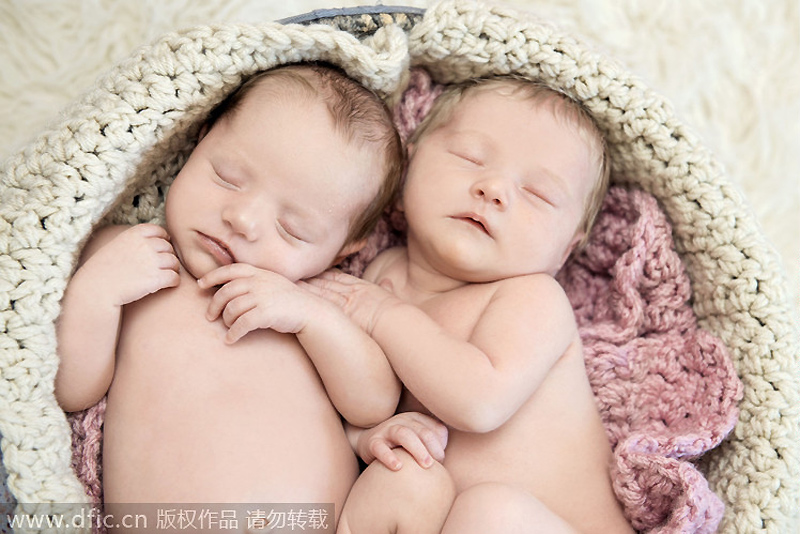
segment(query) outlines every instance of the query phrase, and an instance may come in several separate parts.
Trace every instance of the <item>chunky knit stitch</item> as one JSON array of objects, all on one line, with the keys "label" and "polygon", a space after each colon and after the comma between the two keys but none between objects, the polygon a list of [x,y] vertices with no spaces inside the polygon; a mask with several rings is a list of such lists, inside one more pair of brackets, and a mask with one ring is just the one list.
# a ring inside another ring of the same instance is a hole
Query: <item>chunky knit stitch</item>
[{"label": "chunky knit stitch", "polygon": [[[691,292],[687,275],[674,248],[670,226],[651,195],[615,186],[608,194],[587,247],[564,267],[559,277],[575,309],[585,349],[587,371],[617,461],[612,473],[615,490],[637,530],[672,532],[713,532],[722,517],[723,504],[690,462],[717,445],[733,428],[737,414],[736,403],[741,397],[741,386],[722,341],[700,328],[688,303]],[[100,448],[103,404],[73,418],[74,464],[89,494],[100,503]],[[413,69],[408,87],[394,113],[400,137],[407,138],[424,118],[443,86],[434,83],[423,70]],[[401,212],[395,210],[385,216],[364,249],[341,266],[358,277],[379,252],[403,242],[404,221]]]},{"label": "chunky knit stitch", "polygon": [[[267,26],[213,26],[170,35],[138,51],[102,78],[48,130],[5,162],[0,171],[0,431],[9,487],[20,503],[89,501],[70,465],[70,427],[51,394],[57,364],[54,321],[59,313],[59,301],[83,241],[98,222],[161,221],[164,191],[191,148],[201,118],[249,73],[281,63],[316,58],[342,64],[352,75],[373,88],[390,93],[403,73],[405,50],[397,31],[373,35],[365,48],[353,36],[331,29]],[[797,532],[800,495],[800,337],[774,251],[763,236],[746,204],[714,158],[674,115],[668,103],[624,68],[584,44],[525,13],[470,1],[436,3],[407,34],[411,63],[426,66],[436,82],[452,82],[476,75],[511,72],[540,79],[585,102],[611,143],[614,183],[634,185],[655,197],[671,226],[676,250],[691,284],[690,304],[700,327],[724,341],[745,389],[734,433],[699,461],[711,489],[727,505],[719,530],[726,532]],[[640,440],[632,451],[639,455],[664,446]],[[640,321],[658,324],[658,317],[647,316]]]},{"label": "chunky knit stitch", "polygon": [[587,372],[617,459],[613,472],[614,488],[635,528],[642,531],[677,532],[715,532],[725,507],[691,462],[719,444],[734,427],[738,413],[736,405],[742,395],[742,387],[726,349],[719,339],[699,327],[689,304],[691,295],[688,277],[673,246],[670,227],[653,197],[641,191],[613,187],[608,194],[587,248],[568,263],[559,276],[573,304],[584,344]]}]

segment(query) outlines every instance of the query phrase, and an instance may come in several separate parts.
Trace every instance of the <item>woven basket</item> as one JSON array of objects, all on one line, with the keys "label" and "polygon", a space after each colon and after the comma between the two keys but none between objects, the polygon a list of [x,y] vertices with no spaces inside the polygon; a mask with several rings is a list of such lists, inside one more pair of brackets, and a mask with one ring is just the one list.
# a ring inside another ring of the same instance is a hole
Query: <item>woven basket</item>
[{"label": "woven basket", "polygon": [[0,429],[8,486],[19,503],[79,503],[89,501],[70,466],[70,429],[52,394],[57,363],[54,322],[60,311],[60,301],[81,247],[95,225],[104,220],[118,223],[161,222],[165,187],[185,160],[203,117],[249,74],[281,63],[323,59],[340,65],[353,77],[384,95],[392,94],[402,84],[408,50],[412,65],[424,66],[438,82],[448,83],[479,75],[513,73],[539,78],[586,103],[610,141],[613,182],[637,186],[655,196],[673,226],[675,243],[691,280],[694,311],[701,326],[721,338],[729,349],[745,391],[735,432],[721,445],[700,462],[711,487],[727,505],[721,532],[798,532],[800,503],[800,368],[800,341],[775,253],[766,241],[736,188],[731,185],[717,161],[674,115],[668,103],[625,69],[577,40],[522,13],[469,2],[443,2],[427,10],[386,7],[320,11],[273,24],[207,26],[167,35],[117,65],[63,115],[64,119],[3,163],[0,200]]}]

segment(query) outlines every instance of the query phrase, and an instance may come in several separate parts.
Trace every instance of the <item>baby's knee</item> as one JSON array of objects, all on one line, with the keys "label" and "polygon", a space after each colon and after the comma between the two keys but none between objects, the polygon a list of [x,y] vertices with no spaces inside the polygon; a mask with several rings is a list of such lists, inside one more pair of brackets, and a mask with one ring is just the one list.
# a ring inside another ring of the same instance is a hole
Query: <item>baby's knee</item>
[{"label": "baby's knee", "polygon": [[398,448],[397,453],[403,465],[398,471],[392,471],[379,462],[373,462],[357,480],[347,500],[340,520],[338,534],[383,533],[439,533],[455,496],[455,486],[447,471],[437,462],[429,468],[420,467],[411,456]]},{"label": "baby's knee", "polygon": [[382,475],[402,497],[405,502],[413,501],[423,505],[430,505],[436,503],[450,503],[455,497],[455,486],[451,477],[444,467],[438,462],[434,462],[432,466],[425,468],[420,466],[413,457],[404,450],[398,448],[395,452],[403,464],[399,471],[391,471],[381,465]]}]

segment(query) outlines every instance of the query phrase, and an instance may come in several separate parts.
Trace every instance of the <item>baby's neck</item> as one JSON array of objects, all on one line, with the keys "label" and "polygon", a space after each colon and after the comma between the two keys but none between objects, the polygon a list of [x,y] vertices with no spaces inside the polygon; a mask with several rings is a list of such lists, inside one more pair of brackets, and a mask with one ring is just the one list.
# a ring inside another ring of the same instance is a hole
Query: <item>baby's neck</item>
[{"label": "baby's neck", "polygon": [[451,277],[437,270],[428,264],[415,259],[412,251],[411,255],[406,248],[404,279],[398,280],[394,289],[395,294],[408,301],[419,303],[433,297],[455,290],[468,284],[468,282]]}]

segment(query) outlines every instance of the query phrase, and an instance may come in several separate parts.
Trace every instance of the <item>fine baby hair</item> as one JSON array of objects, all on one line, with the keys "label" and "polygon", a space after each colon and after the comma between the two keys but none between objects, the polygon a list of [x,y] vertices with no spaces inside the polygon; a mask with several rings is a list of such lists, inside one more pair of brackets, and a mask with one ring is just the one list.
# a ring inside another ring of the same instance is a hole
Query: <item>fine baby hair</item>
[{"label": "fine baby hair", "polygon": [[384,172],[379,180],[381,185],[377,194],[366,208],[352,222],[352,226],[345,245],[362,240],[371,232],[384,210],[394,197],[402,175],[404,154],[398,134],[393,126],[387,105],[370,89],[352,81],[341,68],[329,63],[316,62],[282,66],[255,74],[212,110],[206,123],[206,128],[212,128],[216,122],[225,118],[228,114],[236,112],[242,101],[251,91],[253,87],[273,81],[288,83],[293,87],[294,91],[312,98],[321,98],[326,105],[336,127],[345,138],[368,147],[374,147],[376,153],[382,155]]},{"label": "fine baby hair", "polygon": [[[586,345],[602,353],[588,371],[609,386],[600,395],[619,454],[629,460],[620,478],[622,492],[639,512],[642,531],[794,532],[798,529],[797,504],[800,499],[800,444],[797,322],[774,253],[747,204],[718,161],[675,114],[668,101],[612,59],[530,14],[478,1],[445,1],[431,5],[423,18],[417,11],[364,16],[364,11],[311,17],[330,26],[283,24],[203,26],[165,36],[137,50],[102,77],[52,125],[3,163],[0,211],[0,323],[2,386],[0,390],[0,430],[8,486],[19,505],[31,509],[51,503],[86,503],[98,497],[77,478],[95,482],[103,407],[93,408],[70,425],[51,392],[58,363],[54,326],[63,292],[84,241],[98,223],[159,222],[163,217],[164,191],[192,148],[207,114],[250,75],[284,64],[308,61],[332,62],[384,98],[401,88],[410,63],[429,72],[428,89],[469,79],[512,73],[559,89],[589,110],[608,142],[612,189],[592,231],[602,239],[589,243],[569,274]],[[700,335],[683,351],[661,341],[685,330],[689,318],[718,341]],[[642,396],[659,390],[688,369],[696,380],[677,394]],[[386,245],[387,223],[379,221],[379,234],[367,249]],[[666,490],[661,498],[642,499],[641,487]],[[634,348],[641,349],[645,358],[630,360]],[[743,396],[732,381],[738,375],[743,385]],[[688,355],[693,365],[681,367]]]}]

